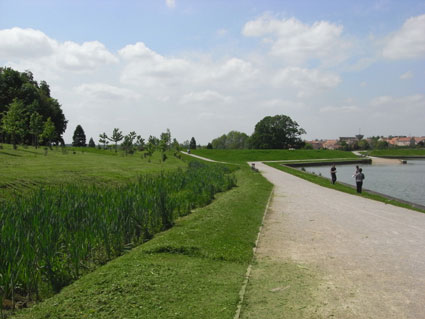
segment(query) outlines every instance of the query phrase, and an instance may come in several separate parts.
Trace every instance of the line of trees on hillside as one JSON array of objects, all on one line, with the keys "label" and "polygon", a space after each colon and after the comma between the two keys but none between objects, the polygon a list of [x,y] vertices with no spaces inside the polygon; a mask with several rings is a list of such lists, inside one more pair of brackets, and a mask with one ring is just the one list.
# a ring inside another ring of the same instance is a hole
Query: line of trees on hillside
[{"label": "line of trees on hillside", "polygon": [[212,142],[208,144],[207,148],[222,149],[245,149],[249,148],[256,149],[278,149],[299,148],[304,147],[305,143],[300,136],[307,133],[304,129],[299,127],[298,123],[286,115],[276,115],[274,116],[266,116],[256,124],[253,135],[249,136],[244,133],[236,131],[232,131],[217,138],[212,140]]},{"label": "line of trees on hillside", "polygon": [[20,144],[34,145],[36,147],[40,144],[51,146],[52,143],[63,144],[62,134],[66,131],[67,122],[60,105],[58,101],[50,95],[50,87],[45,81],[37,82],[30,71],[20,72],[8,67],[4,68],[0,67],[0,142],[13,144],[15,149]]}]

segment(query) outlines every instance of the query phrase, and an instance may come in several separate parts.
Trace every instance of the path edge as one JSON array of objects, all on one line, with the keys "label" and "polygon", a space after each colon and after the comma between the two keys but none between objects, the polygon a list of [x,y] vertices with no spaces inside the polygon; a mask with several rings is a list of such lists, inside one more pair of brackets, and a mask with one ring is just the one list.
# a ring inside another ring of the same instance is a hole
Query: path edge
[{"label": "path edge", "polygon": [[252,266],[256,256],[256,252],[261,233],[262,229],[264,225],[265,218],[269,210],[270,205],[272,198],[274,194],[274,190],[275,186],[273,184],[273,187],[269,196],[265,209],[261,223],[253,249],[253,256],[251,261],[247,268],[247,269],[243,283],[241,288],[239,292],[239,301],[237,307],[236,312],[233,319],[239,319],[240,317],[241,310],[245,295],[247,284],[248,284],[251,272]]}]

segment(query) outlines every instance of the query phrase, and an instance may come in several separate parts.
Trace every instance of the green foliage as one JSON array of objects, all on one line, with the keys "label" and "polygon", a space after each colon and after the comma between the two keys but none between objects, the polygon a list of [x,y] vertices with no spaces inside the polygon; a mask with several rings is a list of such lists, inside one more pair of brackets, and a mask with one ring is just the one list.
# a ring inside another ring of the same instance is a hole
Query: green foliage
[{"label": "green foliage", "polygon": [[189,147],[191,150],[195,150],[197,148],[196,143],[196,141],[194,137],[192,137],[190,141]]},{"label": "green foliage", "polygon": [[298,122],[292,120],[289,116],[283,115],[276,115],[274,116],[268,116],[264,118],[256,124],[254,132],[250,139],[250,144],[252,148],[259,149],[278,149],[299,148],[303,146],[303,142],[299,136],[306,133],[305,129],[299,128]]},{"label": "green foliage", "polygon": [[31,114],[30,119],[29,132],[33,137],[33,145],[37,148],[38,146],[39,138],[43,130],[43,121],[42,116],[37,112],[35,112]]},{"label": "green foliage", "polygon": [[84,131],[81,125],[77,125],[73,135],[73,139],[72,146],[79,147],[84,147],[87,145],[86,142],[86,136]]},{"label": "green foliage", "polygon": [[90,138],[88,146],[92,148],[95,148],[96,146],[95,142],[94,142],[93,138]]},{"label": "green foliage", "polygon": [[124,140],[122,144],[121,143],[121,148],[124,150],[125,154],[133,154],[134,152],[134,141],[136,140],[137,136],[136,132],[133,131],[128,134],[129,135],[124,136]]},{"label": "green foliage", "polygon": [[213,149],[213,146],[210,142],[208,143],[206,148],[209,149]]},{"label": "green foliage", "polygon": [[105,150],[108,143],[109,145],[109,139],[105,132],[99,135],[99,143],[102,144],[103,144]]},{"label": "green foliage", "polygon": [[[31,72],[27,71],[22,73],[9,68],[0,68],[0,123],[2,122],[2,118],[6,115],[13,101],[17,99],[22,103],[26,114],[25,119],[25,134],[20,138],[24,144],[30,144],[34,139],[34,134],[30,132],[30,118],[33,113],[38,113],[42,118],[42,122],[45,122],[49,116],[54,124],[56,134],[53,142],[62,142],[61,136],[65,131],[67,125],[67,121],[57,100],[51,97],[49,87],[45,81],[41,81],[40,85],[35,81]],[[11,141],[13,138],[9,132],[0,137],[4,139],[3,142]]]},{"label": "green foliage", "polygon": [[47,145],[51,147],[52,140],[53,141],[56,137],[56,130],[54,124],[51,119],[50,116],[44,124],[43,131],[41,135],[41,138],[43,142],[47,143]]},{"label": "green foliage", "polygon": [[188,214],[191,209],[209,204],[216,193],[227,190],[235,185],[235,177],[223,166],[196,163],[189,163],[188,169],[140,176],[137,182],[118,187],[107,187],[75,185],[41,189],[28,196],[6,202],[0,213],[0,244],[2,248],[0,252],[0,285],[3,298],[12,298],[17,289],[21,294],[38,294],[43,282],[48,282],[52,291],[58,291],[71,281],[79,277],[82,271],[119,255],[126,249],[151,238],[156,233],[174,225],[176,217]]},{"label": "green foliage", "polygon": [[115,152],[117,152],[118,146],[118,142],[119,142],[125,137],[122,134],[122,130],[121,132],[118,128],[114,128],[113,132],[111,137],[107,138],[111,141],[115,143]]},{"label": "green foliage", "polygon": [[218,138],[212,140],[211,145],[212,143],[212,148],[217,149],[244,149],[248,148],[249,136],[246,134],[242,132],[234,131],[230,131],[227,135],[225,134]]},{"label": "green foliage", "polygon": [[24,136],[26,132],[26,113],[24,105],[22,101],[15,98],[9,106],[8,110],[2,119],[2,127],[3,131],[10,135],[15,150],[18,140]]}]

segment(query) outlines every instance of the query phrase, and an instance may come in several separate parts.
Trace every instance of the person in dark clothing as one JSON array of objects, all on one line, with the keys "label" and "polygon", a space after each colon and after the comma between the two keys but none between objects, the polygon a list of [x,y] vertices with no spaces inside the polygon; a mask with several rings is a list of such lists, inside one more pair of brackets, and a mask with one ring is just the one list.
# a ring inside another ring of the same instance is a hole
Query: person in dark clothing
[{"label": "person in dark clothing", "polygon": [[335,164],[333,164],[330,170],[331,176],[332,184],[336,184],[335,183],[337,179],[336,174],[336,169]]},{"label": "person in dark clothing", "polygon": [[358,171],[355,175],[356,182],[357,188],[357,193],[361,193],[362,191],[363,180],[365,179],[365,175],[362,173],[362,169],[360,167]]}]

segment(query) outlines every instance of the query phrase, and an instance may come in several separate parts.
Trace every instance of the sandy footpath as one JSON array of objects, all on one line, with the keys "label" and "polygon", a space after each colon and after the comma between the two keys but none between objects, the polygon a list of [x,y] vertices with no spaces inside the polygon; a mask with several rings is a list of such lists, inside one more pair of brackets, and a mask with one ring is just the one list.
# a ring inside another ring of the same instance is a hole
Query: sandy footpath
[{"label": "sandy footpath", "polygon": [[[318,285],[314,287],[314,316],[304,309],[303,318],[425,318],[425,214],[358,197],[319,186],[260,163],[255,164],[263,175],[275,185],[274,195],[262,229],[256,255],[260,265],[262,259],[280,263],[292,262],[315,271],[320,279]],[[248,290],[248,300],[255,302],[255,293]],[[283,307],[278,302],[267,307]],[[254,265],[253,276],[256,270]],[[250,318],[256,315],[246,316]]]}]

